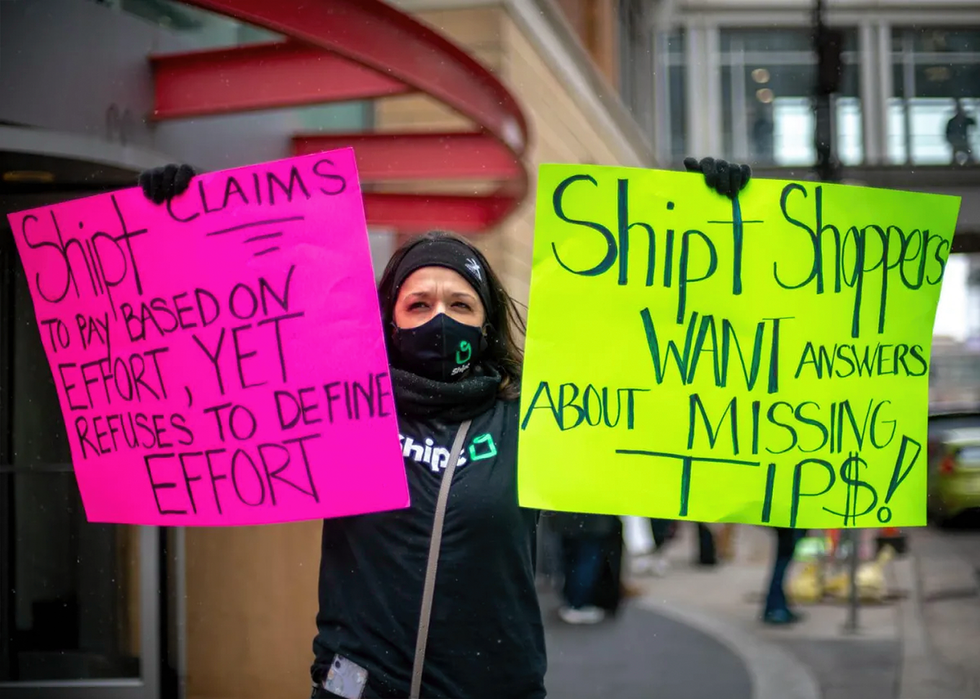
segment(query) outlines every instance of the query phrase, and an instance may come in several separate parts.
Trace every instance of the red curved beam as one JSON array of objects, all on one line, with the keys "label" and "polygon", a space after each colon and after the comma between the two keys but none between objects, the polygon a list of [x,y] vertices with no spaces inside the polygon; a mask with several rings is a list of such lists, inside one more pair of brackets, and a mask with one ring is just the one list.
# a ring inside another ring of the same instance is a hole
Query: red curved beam
[{"label": "red curved beam", "polygon": [[[418,92],[423,92],[474,122],[476,129],[453,134],[380,134],[321,137],[297,135],[292,143],[296,154],[320,148],[354,145],[365,190],[365,206],[369,223],[394,227],[404,233],[439,226],[466,233],[480,232],[500,222],[524,200],[528,191],[528,175],[522,159],[527,143],[527,122],[516,101],[494,75],[448,40],[405,14],[376,0],[184,0],[188,4],[259,26],[290,37],[286,42],[152,57],[156,97],[154,117],[161,120]],[[406,179],[448,180],[462,177],[504,182],[492,193],[484,196],[410,192],[394,193],[373,191],[370,183]],[[481,163],[467,162],[477,156]]]},{"label": "red curved beam", "polygon": [[151,57],[155,86],[154,120],[162,120],[242,112],[407,94],[415,91],[409,85],[336,55],[296,42],[278,42],[247,45],[225,49],[198,51],[182,54]]},{"label": "red curved beam", "polygon": [[[303,155],[350,146],[355,149],[359,175],[363,180],[371,182],[426,179],[436,180],[453,178],[478,180],[507,181],[520,176],[521,165],[507,150],[481,132],[419,132],[405,134],[383,133],[316,134],[293,136],[293,151],[295,155]],[[417,157],[424,151],[426,158]]]}]

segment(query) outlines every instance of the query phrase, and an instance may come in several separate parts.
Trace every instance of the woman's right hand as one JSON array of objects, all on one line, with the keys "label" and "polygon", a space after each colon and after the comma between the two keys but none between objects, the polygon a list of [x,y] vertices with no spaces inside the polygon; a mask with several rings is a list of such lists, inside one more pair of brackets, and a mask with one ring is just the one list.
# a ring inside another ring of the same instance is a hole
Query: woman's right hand
[{"label": "woman's right hand", "polygon": [[138,182],[146,197],[157,204],[161,204],[181,194],[187,189],[196,173],[190,165],[184,164],[169,164],[165,166],[146,170],[140,173]]}]

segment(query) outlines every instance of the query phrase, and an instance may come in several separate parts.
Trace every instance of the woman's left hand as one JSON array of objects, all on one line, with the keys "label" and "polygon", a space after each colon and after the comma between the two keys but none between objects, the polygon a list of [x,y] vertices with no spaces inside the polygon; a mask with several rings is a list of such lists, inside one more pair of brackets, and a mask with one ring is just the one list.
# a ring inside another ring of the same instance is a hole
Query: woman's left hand
[{"label": "woman's left hand", "polygon": [[138,182],[146,198],[159,205],[181,194],[189,187],[191,180],[196,174],[195,170],[188,164],[169,164],[168,165],[143,171],[139,174]]},{"label": "woman's left hand", "polygon": [[704,158],[699,161],[691,156],[684,160],[684,165],[688,172],[699,172],[703,174],[708,187],[723,195],[733,198],[744,188],[751,178],[751,169],[749,165],[732,163],[720,159]]}]

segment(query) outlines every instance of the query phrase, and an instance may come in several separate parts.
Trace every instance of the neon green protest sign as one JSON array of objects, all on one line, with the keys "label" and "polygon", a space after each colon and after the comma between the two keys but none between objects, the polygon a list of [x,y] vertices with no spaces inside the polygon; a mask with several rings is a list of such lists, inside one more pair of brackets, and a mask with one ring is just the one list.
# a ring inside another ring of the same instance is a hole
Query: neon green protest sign
[{"label": "neon green protest sign", "polygon": [[575,165],[540,166],[519,440],[519,489],[521,505],[543,509],[815,528],[907,526],[925,524],[928,381],[932,327],[959,206],[959,198],[808,182],[753,180],[735,202],[710,191],[698,174]]}]

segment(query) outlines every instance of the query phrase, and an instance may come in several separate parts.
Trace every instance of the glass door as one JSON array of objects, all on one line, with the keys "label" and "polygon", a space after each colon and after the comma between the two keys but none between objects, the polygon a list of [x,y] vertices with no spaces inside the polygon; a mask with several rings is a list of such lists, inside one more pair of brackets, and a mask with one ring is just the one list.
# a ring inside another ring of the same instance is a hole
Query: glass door
[{"label": "glass door", "polygon": [[55,388],[39,335],[29,292],[6,219],[6,212],[39,204],[33,203],[0,206],[0,695],[7,699],[41,699],[56,696],[60,699],[160,699],[160,593],[159,532],[158,528],[87,523],[72,468],[69,449]]}]

